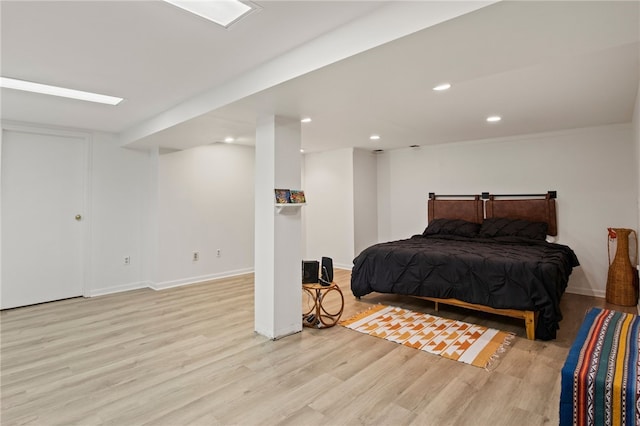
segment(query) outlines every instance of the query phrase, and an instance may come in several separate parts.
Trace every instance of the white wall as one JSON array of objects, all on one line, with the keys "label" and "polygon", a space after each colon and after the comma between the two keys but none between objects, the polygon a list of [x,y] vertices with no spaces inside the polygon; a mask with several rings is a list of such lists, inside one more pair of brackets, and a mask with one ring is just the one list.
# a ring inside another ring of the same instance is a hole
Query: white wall
[{"label": "white wall", "polygon": [[[56,135],[60,132],[76,132],[86,135],[88,144],[87,185],[86,199],[88,204],[84,212],[89,227],[88,237],[85,241],[87,251],[84,256],[85,268],[85,280],[84,287],[85,295],[91,296],[143,287],[147,285],[143,266],[145,259],[141,244],[141,235],[144,230],[145,204],[148,182],[145,178],[149,162],[147,153],[120,148],[118,140],[112,135],[70,129],[52,128],[42,125],[27,123],[19,123],[20,127],[27,129],[33,128],[38,133]],[[132,261],[128,266],[124,264],[124,256],[129,256]]]},{"label": "white wall", "polygon": [[305,260],[320,260],[322,256],[332,257],[335,267],[351,269],[354,255],[353,150],[349,148],[327,152],[304,154],[304,186],[307,204],[304,208],[305,238],[305,247],[303,255]]},{"label": "white wall", "polygon": [[353,194],[354,216],[354,254],[356,255],[369,246],[378,242],[377,188],[377,160],[376,155],[370,151],[355,149],[353,152]]},{"label": "white wall", "polygon": [[[157,275],[152,284],[153,288],[163,288],[253,271],[254,258],[254,149],[250,147],[224,144],[214,144],[177,152],[160,155],[158,165],[158,199],[157,204],[158,232]],[[195,262],[191,259],[194,251],[199,252],[200,260]],[[217,249],[221,249],[221,256],[217,256]]]},{"label": "white wall", "polygon": [[[89,296],[147,286],[147,279],[144,265],[147,260],[142,244],[145,233],[147,211],[148,179],[150,161],[148,153],[121,148],[116,137],[106,134],[93,134],[90,182],[91,180],[91,237],[90,276],[87,284]],[[124,264],[124,256],[129,256],[132,262],[128,265]]]},{"label": "white wall", "polygon": [[379,216],[382,221],[380,240],[405,238],[423,231],[426,225],[426,204],[428,192],[455,194],[479,193],[485,191],[496,193],[536,193],[558,190],[558,242],[572,246],[582,265],[574,271],[567,291],[604,296],[608,266],[606,227],[635,228],[638,222],[638,183],[635,171],[637,167],[631,126],[627,124],[598,127],[493,140],[460,143],[390,151],[379,155],[379,204],[384,208]]},{"label": "white wall", "polygon": [[635,150],[636,174],[635,178],[636,178],[638,189],[638,223],[636,229],[640,232],[640,83],[639,85],[636,97],[636,99],[632,120],[633,138]]},{"label": "white wall", "polygon": [[[640,85],[639,83],[636,96],[636,100],[632,120],[633,136],[635,151],[636,173],[636,180],[638,187],[637,199],[638,203],[637,207],[638,219],[637,225],[635,229],[640,233]],[[638,311],[640,314],[640,299],[638,302]]]},{"label": "white wall", "polygon": [[[116,136],[103,133],[88,133],[89,148],[87,218],[90,226],[85,269],[86,273],[85,295],[93,296],[145,287],[161,288],[253,271],[254,148],[224,145],[215,145],[159,156],[157,152],[146,152],[122,148]],[[202,259],[196,263],[191,260],[191,252],[198,250]],[[34,124],[39,132],[46,132],[47,128]],[[124,257],[130,257],[130,264],[125,266]],[[221,249],[221,257],[216,256],[217,248]],[[60,129],[50,129],[55,133]]]},{"label": "white wall", "polygon": [[[373,168],[371,153],[349,149],[305,155],[303,185],[309,202],[303,209],[305,229],[304,259],[332,256],[336,267],[351,268],[353,258],[370,242],[403,238],[421,232],[426,225],[426,193],[510,192],[538,192],[553,189],[558,191],[559,242],[573,247],[583,265],[572,276],[569,291],[604,296],[607,269],[606,230],[608,226],[639,229],[640,108],[638,95],[632,124],[608,126],[510,138],[389,151],[375,156],[377,163]],[[91,165],[89,170],[91,211],[91,248],[86,288],[89,296],[145,286],[161,288],[246,272],[253,270],[254,224],[254,148],[219,144],[163,155],[124,149],[118,146],[115,136],[97,133],[92,135]],[[372,223],[376,213],[366,214],[377,201],[377,227]],[[201,261],[191,260],[192,251],[200,251]],[[124,256],[131,256],[131,265],[124,265]],[[221,258],[215,257],[218,247],[221,251]]]}]

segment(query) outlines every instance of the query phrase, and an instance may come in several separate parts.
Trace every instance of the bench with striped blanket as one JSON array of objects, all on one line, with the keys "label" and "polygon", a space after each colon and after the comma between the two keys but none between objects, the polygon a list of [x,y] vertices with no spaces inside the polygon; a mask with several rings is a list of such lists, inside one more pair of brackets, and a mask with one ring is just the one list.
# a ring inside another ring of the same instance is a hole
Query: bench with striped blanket
[{"label": "bench with striped blanket", "polygon": [[640,333],[640,316],[618,312],[606,309],[592,308],[588,312],[567,357],[561,376],[560,425],[640,425],[640,359],[639,355]]}]

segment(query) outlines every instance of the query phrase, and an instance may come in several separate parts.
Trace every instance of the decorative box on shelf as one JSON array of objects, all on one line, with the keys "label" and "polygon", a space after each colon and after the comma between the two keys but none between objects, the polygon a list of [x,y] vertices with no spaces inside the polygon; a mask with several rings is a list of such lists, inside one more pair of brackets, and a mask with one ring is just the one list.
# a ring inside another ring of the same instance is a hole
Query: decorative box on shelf
[{"label": "decorative box on shelf", "polygon": [[276,201],[275,206],[279,212],[293,208],[296,208],[301,206],[306,205],[306,200],[305,196],[304,191],[300,190],[280,189],[275,189],[275,195]]}]

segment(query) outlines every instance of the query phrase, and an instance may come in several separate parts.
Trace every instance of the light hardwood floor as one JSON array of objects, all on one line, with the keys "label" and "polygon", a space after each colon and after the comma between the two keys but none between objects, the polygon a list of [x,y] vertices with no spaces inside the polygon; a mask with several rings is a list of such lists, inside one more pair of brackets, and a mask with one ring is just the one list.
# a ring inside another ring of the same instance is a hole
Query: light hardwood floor
[{"label": "light hardwood floor", "polygon": [[[344,424],[415,425],[530,425],[557,424],[561,367],[587,307],[604,305],[604,300],[570,294],[563,296],[562,305],[565,316],[555,342],[527,341],[521,321],[443,306],[438,314],[517,333],[517,337],[495,370],[490,372],[362,334],[338,326],[323,330],[305,328],[302,332],[273,342],[253,332],[253,275],[248,275],[162,291],[140,290],[88,299],[78,298],[1,312],[1,425],[187,425],[340,425]],[[335,278],[345,293],[344,319],[377,303],[392,304],[433,313],[433,303],[405,297],[375,294],[356,301],[349,291],[350,272],[337,270]],[[634,313],[634,308],[615,308]]]}]

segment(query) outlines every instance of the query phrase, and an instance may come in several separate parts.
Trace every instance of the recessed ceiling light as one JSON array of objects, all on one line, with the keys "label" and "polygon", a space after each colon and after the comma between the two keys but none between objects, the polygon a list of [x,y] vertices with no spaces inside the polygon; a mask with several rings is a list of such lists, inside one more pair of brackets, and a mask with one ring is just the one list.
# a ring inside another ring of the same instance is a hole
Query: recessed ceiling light
[{"label": "recessed ceiling light", "polygon": [[450,83],[442,83],[444,84],[440,84],[434,87],[433,88],[434,91],[442,91],[447,90],[452,87]]},{"label": "recessed ceiling light", "polygon": [[209,20],[226,28],[250,12],[258,7],[236,0],[197,1],[191,0],[164,0],[164,1],[177,7]]},{"label": "recessed ceiling light", "polygon": [[304,153],[305,152],[304,149],[300,149],[300,153]]},{"label": "recessed ceiling light", "polygon": [[113,105],[119,104],[124,99],[122,98],[104,95],[88,92],[48,85],[26,81],[3,77],[0,77],[0,87],[37,93],[69,98],[106,104]]},{"label": "recessed ceiling light", "polygon": [[309,117],[304,117],[306,118],[301,119],[301,123],[308,123],[312,121],[313,120]]},{"label": "recessed ceiling light", "polygon": [[370,140],[379,140],[380,138],[380,136],[376,134],[370,136]]},{"label": "recessed ceiling light", "polygon": [[225,143],[230,143],[234,142],[235,139],[232,137],[226,137],[224,140]]},{"label": "recessed ceiling light", "polygon": [[492,116],[490,116],[486,118],[486,121],[489,122],[499,122],[501,119],[501,117],[496,115]]}]

